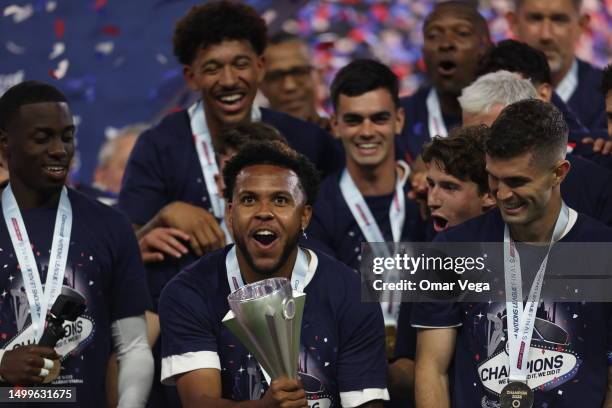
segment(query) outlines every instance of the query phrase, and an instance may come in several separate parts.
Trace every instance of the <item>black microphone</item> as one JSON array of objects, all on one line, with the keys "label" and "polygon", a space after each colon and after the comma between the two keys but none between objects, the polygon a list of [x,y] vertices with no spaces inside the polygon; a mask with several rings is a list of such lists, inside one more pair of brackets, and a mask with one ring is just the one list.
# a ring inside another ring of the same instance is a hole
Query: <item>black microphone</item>
[{"label": "black microphone", "polygon": [[58,341],[64,337],[66,333],[63,324],[66,320],[70,321],[74,321],[86,310],[85,298],[78,292],[64,285],[60,294],[55,301],[52,307],[48,312],[46,318],[46,326],[38,345],[47,347],[54,348]]}]

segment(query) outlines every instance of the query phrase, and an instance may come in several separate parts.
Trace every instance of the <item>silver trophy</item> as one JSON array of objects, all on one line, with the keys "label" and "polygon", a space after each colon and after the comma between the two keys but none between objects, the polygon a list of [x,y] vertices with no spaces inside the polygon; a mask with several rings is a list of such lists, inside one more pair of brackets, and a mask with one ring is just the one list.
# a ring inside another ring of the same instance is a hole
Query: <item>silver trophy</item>
[{"label": "silver trophy", "polygon": [[255,357],[265,371],[273,380],[283,376],[292,379],[297,377],[298,358],[300,341],[301,324],[305,297],[303,293],[293,292],[289,281],[284,278],[271,278],[246,285],[232,293],[228,297],[230,310],[222,321],[230,330]]}]

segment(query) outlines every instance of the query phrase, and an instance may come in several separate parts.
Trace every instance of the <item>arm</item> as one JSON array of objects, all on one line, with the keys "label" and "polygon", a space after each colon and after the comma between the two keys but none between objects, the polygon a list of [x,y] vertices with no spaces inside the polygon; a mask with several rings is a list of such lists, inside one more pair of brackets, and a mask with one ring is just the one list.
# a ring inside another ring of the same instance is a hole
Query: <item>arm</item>
[{"label": "arm", "polygon": [[447,371],[453,357],[456,338],[456,329],[452,328],[441,328],[437,329],[419,329],[417,336],[417,349],[415,367],[415,384],[416,406],[420,408],[441,408],[450,407],[450,397]]},{"label": "arm", "polygon": [[147,340],[147,329],[144,315],[121,319],[113,322],[111,329],[113,342],[117,351],[118,371],[118,407],[142,407],[146,405],[152,384],[154,369],[153,358]]},{"label": "arm", "polygon": [[186,408],[208,407],[213,408],[256,408],[287,407],[308,407],[304,391],[301,385],[297,380],[279,379],[273,381],[271,386],[261,400],[237,402],[221,398],[221,377],[218,369],[209,368],[195,370],[182,375],[175,380],[182,404]]},{"label": "arm", "polygon": [[398,358],[397,360],[390,364],[388,369],[389,383],[389,389],[392,396],[414,395],[415,365],[414,359],[406,358]]},{"label": "arm", "polygon": [[612,408],[612,366],[608,366],[608,373],[607,377],[608,381],[607,382],[607,389],[605,401],[603,407],[606,408]]}]

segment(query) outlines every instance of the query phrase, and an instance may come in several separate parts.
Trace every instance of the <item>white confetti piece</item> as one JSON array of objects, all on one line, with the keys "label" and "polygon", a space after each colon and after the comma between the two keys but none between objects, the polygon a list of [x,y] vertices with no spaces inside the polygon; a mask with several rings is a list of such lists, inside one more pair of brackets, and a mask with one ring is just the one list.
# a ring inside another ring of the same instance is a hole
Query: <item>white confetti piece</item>
[{"label": "white confetti piece", "polygon": [[49,59],[54,59],[58,57],[64,53],[65,49],[65,45],[61,42],[58,42],[53,45],[53,49],[51,53],[49,55]]},{"label": "white confetti piece", "polygon": [[52,12],[56,9],[57,5],[57,2],[55,1],[48,1],[46,4],[46,11],[48,12]]},{"label": "white confetti piece", "polygon": [[96,43],[95,49],[96,51],[105,55],[109,55],[113,51],[114,47],[114,42],[110,41],[106,41],[108,42],[101,42],[97,44]]},{"label": "white confetti piece", "polygon": [[330,363],[329,362],[325,362],[324,365],[326,367],[330,365]]},{"label": "white confetti piece", "polygon": [[93,286],[94,282],[93,281],[89,281],[89,286]]},{"label": "white confetti piece", "polygon": [[69,61],[68,59],[64,59],[59,62],[59,63],[56,69],[54,70],[53,71],[53,75],[55,79],[62,79],[66,74],[68,70],[69,66]]},{"label": "white confetti piece", "polygon": [[162,54],[160,53],[159,52],[156,56],[157,61],[161,64],[164,65],[168,62],[168,58]]},{"label": "white confetti piece", "polygon": [[573,319],[579,318],[578,317],[578,315],[577,314],[573,314]]},{"label": "white confetti piece", "polygon": [[13,54],[20,55],[25,53],[26,52],[26,48],[18,45],[12,41],[8,41],[6,44],[6,49]]},{"label": "white confetti piece", "polygon": [[24,6],[13,5],[7,6],[4,10],[4,17],[12,16],[14,23],[20,23],[26,20],[33,15],[33,8],[31,4],[28,4]]}]

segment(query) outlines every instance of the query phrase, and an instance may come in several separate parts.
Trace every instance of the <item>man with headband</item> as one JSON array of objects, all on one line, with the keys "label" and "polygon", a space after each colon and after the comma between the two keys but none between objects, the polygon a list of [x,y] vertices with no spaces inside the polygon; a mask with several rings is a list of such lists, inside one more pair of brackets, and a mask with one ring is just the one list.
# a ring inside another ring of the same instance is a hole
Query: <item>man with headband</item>
[{"label": "man with headband", "polygon": [[[106,407],[105,383],[107,362],[113,345],[119,364],[118,384],[119,406],[145,407],[153,376],[153,361],[147,341],[144,313],[150,302],[144,272],[136,239],[127,219],[115,210],[65,186],[70,162],[74,153],[75,127],[65,96],[52,86],[29,80],[11,88],[0,99],[0,147],[9,169],[9,183],[2,186],[1,204],[4,221],[0,225],[0,281],[0,374],[2,381],[14,385],[31,385],[49,381],[55,387],[76,387],[76,406]],[[53,348],[36,346],[43,336],[47,314],[60,294],[77,292],[85,301],[86,309],[74,322],[64,323],[65,335]],[[53,372],[52,367],[58,369],[61,358],[61,370]]]}]

